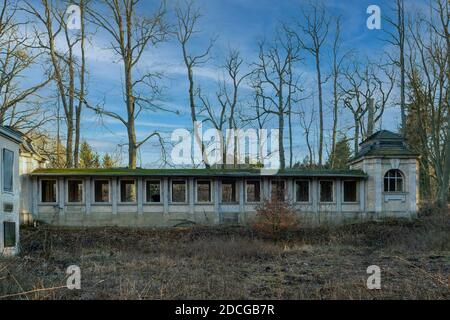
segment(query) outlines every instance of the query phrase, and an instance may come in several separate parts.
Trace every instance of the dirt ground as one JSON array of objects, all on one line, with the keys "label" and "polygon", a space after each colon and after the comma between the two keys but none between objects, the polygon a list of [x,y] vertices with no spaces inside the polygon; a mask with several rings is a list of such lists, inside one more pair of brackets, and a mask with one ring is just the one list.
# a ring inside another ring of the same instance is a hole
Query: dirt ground
[{"label": "dirt ground", "polygon": [[[21,232],[21,254],[16,258],[0,259],[0,299],[450,299],[450,219],[448,213],[412,220],[387,220],[336,227],[325,227],[299,230],[283,241],[263,239],[248,228],[236,227],[207,228],[201,227],[166,229],[90,228],[53,228],[42,226],[35,228],[24,228]],[[66,267],[77,264],[81,270],[81,290],[66,289]],[[367,268],[370,264],[381,267],[381,290],[367,290]]]}]

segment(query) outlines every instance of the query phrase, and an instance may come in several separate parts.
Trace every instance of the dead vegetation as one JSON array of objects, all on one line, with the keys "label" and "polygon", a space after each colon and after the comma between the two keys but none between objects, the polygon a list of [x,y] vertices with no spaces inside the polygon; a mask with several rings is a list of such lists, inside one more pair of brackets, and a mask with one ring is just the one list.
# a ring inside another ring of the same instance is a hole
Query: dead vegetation
[{"label": "dead vegetation", "polygon": [[[446,213],[425,216],[412,221],[394,219],[335,227],[300,229],[285,241],[261,240],[251,229],[238,227],[210,228],[197,227],[166,229],[86,228],[69,229],[44,227],[22,229],[21,234],[22,252],[19,257],[0,260],[0,298],[6,299],[260,299],[449,299],[450,239],[450,216]],[[74,264],[80,266],[82,274],[82,289],[72,291],[65,288],[66,268]],[[374,264],[381,267],[381,290],[366,289],[367,267]]]}]

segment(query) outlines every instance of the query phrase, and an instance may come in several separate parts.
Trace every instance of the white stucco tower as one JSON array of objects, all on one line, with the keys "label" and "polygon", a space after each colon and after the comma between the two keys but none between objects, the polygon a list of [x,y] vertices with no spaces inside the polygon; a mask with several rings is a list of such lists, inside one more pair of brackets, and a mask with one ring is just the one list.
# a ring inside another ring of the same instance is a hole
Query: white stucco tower
[{"label": "white stucco tower", "polygon": [[404,138],[400,135],[386,130],[382,130],[377,132],[369,137],[360,144],[360,149],[358,153],[350,162],[350,168],[363,170],[368,176],[365,185],[365,193],[366,213],[378,216],[401,216],[410,217],[415,215],[417,211],[418,201],[418,155],[407,148]]}]

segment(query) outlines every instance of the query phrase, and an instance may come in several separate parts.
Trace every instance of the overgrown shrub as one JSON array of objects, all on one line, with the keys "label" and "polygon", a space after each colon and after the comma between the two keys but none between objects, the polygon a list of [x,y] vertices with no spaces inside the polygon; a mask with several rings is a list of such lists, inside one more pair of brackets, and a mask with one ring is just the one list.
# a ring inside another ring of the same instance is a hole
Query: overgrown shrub
[{"label": "overgrown shrub", "polygon": [[256,219],[252,225],[253,230],[264,237],[275,239],[285,239],[289,237],[293,231],[297,230],[299,226],[299,221],[295,213],[296,211],[291,203],[275,200],[270,201],[265,201],[257,207]]}]

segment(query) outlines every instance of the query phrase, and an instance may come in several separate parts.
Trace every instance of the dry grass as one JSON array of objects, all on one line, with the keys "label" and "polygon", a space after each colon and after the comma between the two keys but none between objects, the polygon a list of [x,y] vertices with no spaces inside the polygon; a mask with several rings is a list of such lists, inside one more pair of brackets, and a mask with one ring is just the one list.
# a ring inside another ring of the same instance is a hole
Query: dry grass
[{"label": "dry grass", "polygon": [[[150,229],[102,228],[61,229],[42,227],[21,230],[22,252],[19,257],[0,260],[0,297],[14,299],[259,299],[449,299],[450,239],[450,220],[448,214],[430,215],[413,221],[399,220],[387,220],[332,228],[328,227],[300,230],[287,242],[268,241],[257,238],[248,228],[183,228],[156,230]],[[73,291],[60,287],[65,284],[65,269],[72,264],[80,265],[82,273],[82,289]],[[365,285],[367,277],[366,268],[373,264],[380,265],[382,272],[382,290],[368,290]],[[21,292],[31,293],[9,296]]]}]

